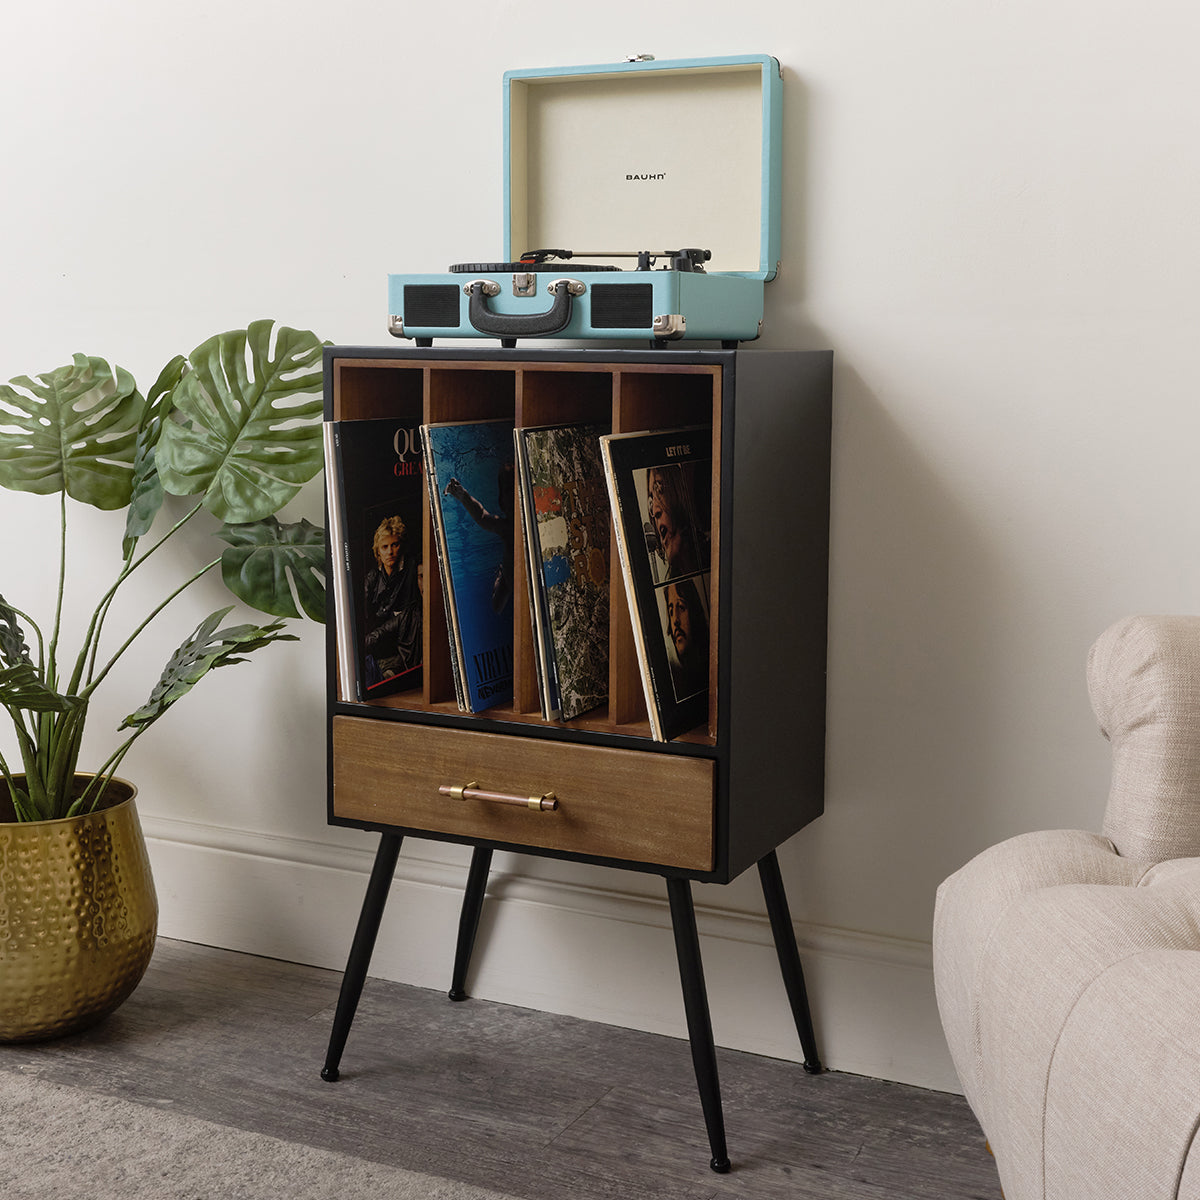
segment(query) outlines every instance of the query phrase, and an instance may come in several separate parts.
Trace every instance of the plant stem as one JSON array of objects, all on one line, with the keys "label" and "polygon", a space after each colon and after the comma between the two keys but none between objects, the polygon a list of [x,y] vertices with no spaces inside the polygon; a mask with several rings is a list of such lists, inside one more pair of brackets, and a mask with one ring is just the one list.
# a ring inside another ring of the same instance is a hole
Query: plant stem
[{"label": "plant stem", "polygon": [[1,752],[0,755],[0,771],[2,773],[11,798],[15,807],[16,801],[16,793],[17,789],[13,775],[7,761]]},{"label": "plant stem", "polygon": [[125,651],[160,612],[174,599],[221,561],[219,556],[199,570],[171,593],[138,625],[94,679],[91,679],[78,695],[85,699],[95,690]]},{"label": "plant stem", "polygon": [[92,682],[103,623],[119,588],[131,574],[200,511],[202,504],[198,503],[166,531],[161,538],[139,557],[128,561],[124,564],[116,579],[97,605],[92,617],[72,675],[68,692],[72,693],[81,686],[85,678],[90,686]]},{"label": "plant stem", "polygon": [[[36,764],[38,758],[37,749],[38,744],[35,736],[25,726],[24,721],[18,721],[14,714],[13,720],[22,759],[25,766],[27,776],[31,776],[31,770]],[[34,777],[37,772],[33,772]]]},{"label": "plant stem", "polygon": [[57,598],[54,622],[46,666],[45,677],[48,686],[56,689],[56,664],[57,646],[60,632],[65,590],[67,547],[67,517],[66,488],[65,483],[59,494],[60,502],[60,556]]},{"label": "plant stem", "polygon": [[125,755],[142,730],[140,728],[120,746],[99,769],[76,801],[65,815],[74,816],[92,812],[107,788]]}]

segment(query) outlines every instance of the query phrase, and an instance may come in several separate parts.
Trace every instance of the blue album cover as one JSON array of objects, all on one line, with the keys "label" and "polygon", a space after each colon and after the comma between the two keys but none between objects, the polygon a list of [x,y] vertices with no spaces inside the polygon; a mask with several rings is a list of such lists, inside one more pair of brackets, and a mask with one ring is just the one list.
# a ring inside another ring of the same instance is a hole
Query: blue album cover
[{"label": "blue album cover", "polygon": [[472,713],[512,701],[513,695],[513,562],[515,534],[515,477],[513,457],[513,420],[423,425],[434,519],[441,552],[440,566],[465,707]]}]

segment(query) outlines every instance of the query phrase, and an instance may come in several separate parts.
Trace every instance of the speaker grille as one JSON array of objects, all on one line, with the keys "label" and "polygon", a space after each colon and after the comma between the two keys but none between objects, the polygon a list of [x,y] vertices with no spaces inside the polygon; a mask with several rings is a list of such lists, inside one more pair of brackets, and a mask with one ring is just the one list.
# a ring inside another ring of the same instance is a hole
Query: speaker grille
[{"label": "speaker grille", "polygon": [[461,322],[460,313],[459,286],[452,285],[405,285],[403,289],[403,310],[402,317],[405,329],[434,327],[441,328],[458,328]]},{"label": "speaker grille", "polygon": [[649,329],[653,322],[653,284],[614,284],[594,285],[590,286],[590,302],[591,324],[595,329],[628,328]]}]

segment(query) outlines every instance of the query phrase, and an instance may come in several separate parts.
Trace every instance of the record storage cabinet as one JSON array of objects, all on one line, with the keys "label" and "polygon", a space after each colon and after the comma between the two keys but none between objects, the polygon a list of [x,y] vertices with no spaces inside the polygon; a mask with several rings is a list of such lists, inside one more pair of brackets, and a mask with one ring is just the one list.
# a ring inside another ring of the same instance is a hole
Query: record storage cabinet
[{"label": "record storage cabinet", "polygon": [[[459,710],[428,504],[423,515],[423,679],[420,687],[363,703],[341,699],[332,588],[328,618],[328,822],[383,834],[350,956],[323,1076],[333,1081],[370,958],[402,838],[409,836],[473,845],[450,995],[465,999],[465,980],[493,849],[526,852],[658,874],[667,880],[693,1054],[716,1171],[729,1169],[689,881],[724,883],[757,865],[808,1070],[820,1068],[775,850],[823,810],[832,353],[749,350],[551,350],[330,347],[325,350],[325,418],[331,422],[388,417],[410,424],[507,418],[522,427],[581,421],[611,424],[613,434],[701,425],[712,439],[709,707],[707,721],[668,743],[652,739],[615,533],[611,547],[609,703],[568,722],[543,720],[539,699],[524,554],[514,553],[514,700],[476,715]],[[463,786],[529,799],[554,794],[555,809],[461,798]]]}]

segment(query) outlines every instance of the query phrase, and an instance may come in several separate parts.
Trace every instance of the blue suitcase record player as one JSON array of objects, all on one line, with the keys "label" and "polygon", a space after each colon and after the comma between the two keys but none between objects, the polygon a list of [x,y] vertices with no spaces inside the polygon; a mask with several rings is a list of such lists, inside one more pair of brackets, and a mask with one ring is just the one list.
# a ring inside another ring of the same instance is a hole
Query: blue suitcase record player
[{"label": "blue suitcase record player", "polygon": [[428,347],[434,337],[497,338],[508,348],[523,338],[649,340],[655,345],[708,339],[729,346],[760,336],[765,285],[778,271],[781,215],[782,83],[779,63],[767,55],[666,61],[644,58],[622,64],[506,72],[504,79],[504,244],[502,261],[462,262],[436,274],[389,274],[389,332]]}]

